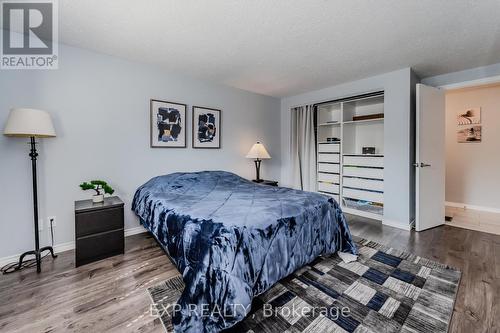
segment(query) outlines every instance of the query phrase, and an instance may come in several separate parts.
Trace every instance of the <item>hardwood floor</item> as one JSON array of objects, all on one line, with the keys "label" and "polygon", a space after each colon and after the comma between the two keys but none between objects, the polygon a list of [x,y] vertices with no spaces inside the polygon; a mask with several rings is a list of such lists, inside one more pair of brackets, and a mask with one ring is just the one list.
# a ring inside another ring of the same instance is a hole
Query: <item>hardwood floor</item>
[{"label": "hardwood floor", "polygon": [[447,226],[442,226],[418,233],[399,230],[357,218],[349,217],[349,223],[352,234],[397,248],[403,249],[421,256],[438,261],[462,270],[462,276],[449,332],[475,333],[480,332],[500,332],[500,236],[471,230]]},{"label": "hardwood floor", "polygon": [[126,254],[120,255],[74,269],[74,251],[62,252],[56,260],[45,259],[42,265],[42,273],[37,275],[35,270],[31,269],[8,275],[0,276],[0,332],[90,332],[94,333],[107,332],[163,332],[162,324],[148,315],[149,306],[151,302],[146,288],[178,274],[177,270],[152,238],[145,233],[126,238]]},{"label": "hardwood floor", "polygon": [[[143,332],[164,332],[160,322],[149,315],[150,300],[146,288],[178,274],[177,270],[151,237],[146,234],[127,237],[125,254],[74,269],[74,251],[63,252],[53,261],[45,258],[42,267],[42,273],[37,275],[33,268],[9,275],[0,276],[0,332]],[[469,230],[444,226],[419,233],[405,231],[384,226],[374,221],[348,216],[351,232],[355,235],[394,247],[407,250],[421,256],[448,264],[462,270],[463,274],[456,303],[450,332],[500,332],[500,252],[500,236]]]}]

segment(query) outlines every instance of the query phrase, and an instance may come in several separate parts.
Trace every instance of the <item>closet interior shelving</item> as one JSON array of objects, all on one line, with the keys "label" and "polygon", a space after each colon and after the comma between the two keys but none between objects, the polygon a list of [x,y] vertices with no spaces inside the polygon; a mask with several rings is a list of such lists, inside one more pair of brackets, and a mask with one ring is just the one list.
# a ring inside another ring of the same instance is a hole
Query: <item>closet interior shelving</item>
[{"label": "closet interior shelving", "polygon": [[[317,165],[317,191],[331,196],[341,204],[344,212],[379,220],[383,218],[384,188],[384,99],[383,91],[336,101],[321,103],[316,105]],[[363,147],[375,147],[375,154],[363,154]]]}]

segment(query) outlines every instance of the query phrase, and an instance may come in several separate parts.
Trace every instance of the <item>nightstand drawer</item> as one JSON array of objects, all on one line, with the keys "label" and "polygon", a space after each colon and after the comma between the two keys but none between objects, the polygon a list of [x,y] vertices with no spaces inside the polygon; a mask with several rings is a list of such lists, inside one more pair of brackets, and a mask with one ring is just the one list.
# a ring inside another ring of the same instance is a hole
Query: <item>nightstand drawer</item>
[{"label": "nightstand drawer", "polygon": [[117,207],[94,211],[78,213],[75,217],[76,219],[76,238],[93,234],[105,232],[123,228],[123,207]]},{"label": "nightstand drawer", "polygon": [[76,266],[78,266],[102,259],[115,255],[123,253],[124,247],[124,229],[119,229],[121,230],[112,231],[93,235],[76,239]]}]

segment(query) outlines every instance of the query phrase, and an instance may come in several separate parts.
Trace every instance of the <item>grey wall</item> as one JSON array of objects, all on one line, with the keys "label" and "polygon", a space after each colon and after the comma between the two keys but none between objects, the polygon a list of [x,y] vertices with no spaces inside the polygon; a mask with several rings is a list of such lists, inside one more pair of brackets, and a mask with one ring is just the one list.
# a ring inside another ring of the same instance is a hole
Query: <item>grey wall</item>
[{"label": "grey wall", "polygon": [[[30,107],[44,109],[52,114],[58,136],[52,139],[43,139],[40,146],[39,173],[40,217],[57,216],[56,244],[74,240],[73,200],[89,198],[92,193],[80,191],[78,184],[83,181],[98,178],[109,181],[126,203],[126,228],[138,227],[138,221],[130,210],[130,203],[136,188],[152,177],[177,171],[188,171],[221,169],[231,171],[248,178],[254,177],[254,164],[243,157],[254,142],[260,139],[266,146],[273,159],[263,162],[263,174],[265,178],[280,179],[280,103],[277,99],[184,77],[168,74],[157,68],[66,46],[60,46],[60,70],[48,71],[0,71],[0,122],[2,129],[11,107]],[[33,247],[33,234],[30,162],[26,139],[8,138],[1,135],[0,143],[0,258],[29,250]],[[188,104],[188,149],[150,149],[149,144],[149,98],[164,99]],[[222,108],[222,150],[190,149],[191,105]],[[44,243],[48,241],[47,225],[41,235]]]},{"label": "grey wall", "polygon": [[384,155],[385,178],[384,189],[384,222],[388,224],[396,224],[405,227],[411,222],[410,191],[408,184],[412,181],[410,172],[411,130],[411,90],[412,72],[409,68],[323,89],[281,99],[281,120],[282,162],[283,166],[282,173],[282,183],[291,185],[290,176],[289,142],[290,128],[290,108],[294,106],[325,101],[381,90],[385,90]]},{"label": "grey wall", "polygon": [[[499,174],[500,166],[499,148],[500,138],[500,85],[487,87],[473,88],[446,92],[446,201],[489,208],[500,209],[500,178]],[[456,114],[472,107],[481,107],[482,143],[457,143],[457,131]]]}]

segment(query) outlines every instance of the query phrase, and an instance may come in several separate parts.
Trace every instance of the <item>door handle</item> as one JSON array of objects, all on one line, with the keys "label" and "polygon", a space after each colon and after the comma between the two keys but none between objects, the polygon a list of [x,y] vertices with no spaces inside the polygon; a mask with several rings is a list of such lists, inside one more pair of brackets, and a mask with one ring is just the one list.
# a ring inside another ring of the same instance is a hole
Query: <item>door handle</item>
[{"label": "door handle", "polygon": [[426,167],[430,167],[431,165],[432,164],[420,163],[415,163],[413,164],[415,167],[419,167],[421,168]]}]

